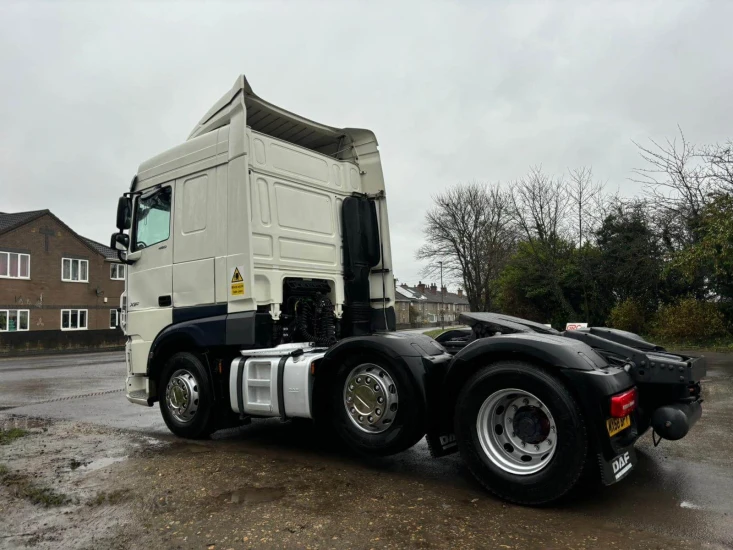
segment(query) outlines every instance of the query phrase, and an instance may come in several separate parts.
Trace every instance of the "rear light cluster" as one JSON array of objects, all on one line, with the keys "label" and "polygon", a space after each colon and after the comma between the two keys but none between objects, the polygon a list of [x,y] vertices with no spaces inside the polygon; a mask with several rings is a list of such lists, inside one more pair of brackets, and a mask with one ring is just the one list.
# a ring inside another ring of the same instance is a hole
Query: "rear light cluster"
[{"label": "rear light cluster", "polygon": [[610,412],[611,416],[617,418],[621,418],[626,416],[636,409],[638,400],[637,397],[637,391],[635,387],[629,390],[613,396],[611,397]]}]

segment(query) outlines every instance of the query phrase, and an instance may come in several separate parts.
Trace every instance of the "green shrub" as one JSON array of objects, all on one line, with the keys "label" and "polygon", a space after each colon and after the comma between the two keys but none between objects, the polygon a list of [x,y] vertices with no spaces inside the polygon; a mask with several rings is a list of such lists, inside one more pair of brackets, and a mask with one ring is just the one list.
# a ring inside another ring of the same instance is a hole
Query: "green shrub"
[{"label": "green shrub", "polygon": [[618,304],[611,310],[608,321],[610,327],[639,334],[643,333],[647,320],[647,314],[643,305],[633,298],[629,298]]},{"label": "green shrub", "polygon": [[666,341],[681,342],[696,342],[707,341],[728,335],[723,316],[715,303],[700,301],[693,298],[685,298],[674,304],[660,307],[658,318],[654,332],[656,336]]}]

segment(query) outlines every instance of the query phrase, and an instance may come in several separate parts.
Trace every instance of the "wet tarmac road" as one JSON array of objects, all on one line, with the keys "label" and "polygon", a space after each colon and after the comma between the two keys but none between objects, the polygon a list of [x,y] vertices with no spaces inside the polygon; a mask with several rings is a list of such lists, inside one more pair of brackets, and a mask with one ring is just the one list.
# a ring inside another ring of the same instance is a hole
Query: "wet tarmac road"
[{"label": "wet tarmac road", "polygon": [[[722,548],[733,547],[733,469],[730,458],[733,454],[733,355],[708,354],[710,368],[705,388],[704,416],[688,436],[680,442],[664,442],[655,449],[648,434],[638,443],[639,463],[635,472],[622,483],[585,494],[559,507],[539,510],[508,506],[484,493],[470,478],[457,455],[431,460],[424,440],[412,449],[394,457],[366,462],[342,453],[337,447],[319,439],[319,435],[312,428],[275,421],[256,422],[249,426],[216,434],[214,441],[204,443],[209,453],[218,450],[232,456],[256,452],[264,456],[279,457],[302,464],[315,464],[326,461],[347,472],[365,472],[388,477],[393,485],[409,487],[419,486],[428,495],[450,495],[455,501],[470,503],[478,498],[485,513],[503,517],[502,525],[508,529],[514,524],[529,532],[528,547],[555,546],[557,531],[604,537],[608,543],[600,546],[613,547],[613,533],[628,535],[650,548],[659,536],[659,548],[670,547],[670,540],[693,541],[692,547]],[[139,431],[170,441],[174,440],[167,431],[156,407],[150,409],[128,404],[121,389],[124,379],[124,365],[122,354],[79,355],[0,360],[0,415],[22,415],[72,420]]]}]

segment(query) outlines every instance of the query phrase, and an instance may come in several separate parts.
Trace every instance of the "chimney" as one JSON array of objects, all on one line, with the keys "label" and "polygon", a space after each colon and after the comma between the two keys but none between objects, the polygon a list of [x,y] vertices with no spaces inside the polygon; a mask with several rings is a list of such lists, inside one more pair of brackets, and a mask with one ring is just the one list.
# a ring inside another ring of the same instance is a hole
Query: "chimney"
[{"label": "chimney", "polygon": [[463,296],[463,291],[460,287],[457,291],[457,294],[459,298],[462,298]]},{"label": "chimney", "polygon": [[425,284],[423,284],[420,280],[417,286],[419,292],[424,293],[425,293]]},{"label": "chimney", "polygon": [[434,284],[436,283],[432,283],[430,287],[430,292],[434,294],[438,293],[437,292],[437,286]]},{"label": "chimney", "polygon": [[444,285],[441,290],[443,296],[446,296],[447,294],[447,289]]},{"label": "chimney", "polygon": [[408,287],[407,283],[402,283],[400,286],[403,288],[408,288]]}]

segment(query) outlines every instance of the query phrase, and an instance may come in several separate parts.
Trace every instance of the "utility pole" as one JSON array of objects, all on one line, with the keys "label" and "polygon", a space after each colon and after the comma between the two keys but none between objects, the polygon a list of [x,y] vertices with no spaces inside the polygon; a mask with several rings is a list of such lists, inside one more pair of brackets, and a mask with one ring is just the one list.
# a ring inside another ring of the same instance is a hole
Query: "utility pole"
[{"label": "utility pole", "polygon": [[440,261],[440,280],[441,302],[441,329],[444,329],[444,302],[443,279],[443,263],[444,262]]}]

